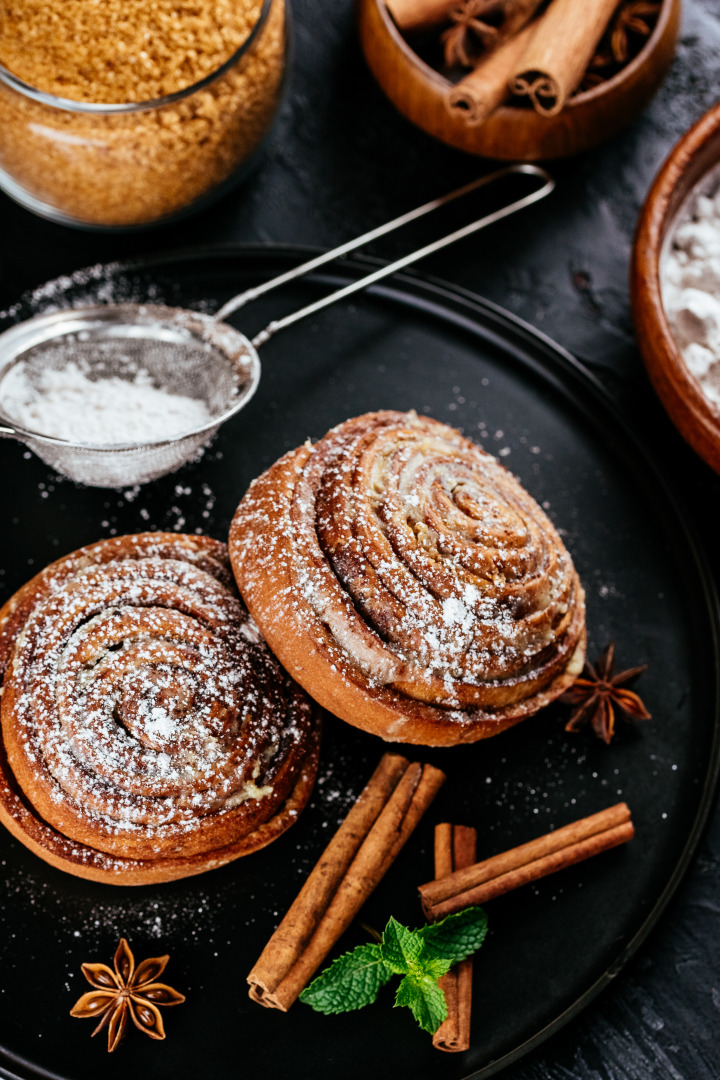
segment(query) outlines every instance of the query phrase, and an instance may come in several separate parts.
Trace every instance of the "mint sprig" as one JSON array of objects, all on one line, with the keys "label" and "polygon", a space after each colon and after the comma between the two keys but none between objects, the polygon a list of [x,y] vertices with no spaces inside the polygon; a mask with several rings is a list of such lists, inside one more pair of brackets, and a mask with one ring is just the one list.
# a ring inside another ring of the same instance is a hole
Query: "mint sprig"
[{"label": "mint sprig", "polygon": [[484,942],[487,932],[487,918],[482,908],[471,907],[461,911],[438,922],[429,924],[419,929],[416,934],[423,939],[426,951],[439,958],[447,958],[457,962],[476,952]]},{"label": "mint sprig", "polygon": [[421,1029],[434,1033],[447,1016],[445,998],[437,980],[457,962],[472,954],[483,944],[487,931],[487,918],[482,908],[468,908],[437,923],[413,931],[391,917],[379,943],[361,945],[341,956],[319,974],[300,994],[300,1000],[326,1015],[361,1008],[375,1001],[380,990],[394,974],[403,976],[395,995],[395,1005],[409,1007]]},{"label": "mint sprig", "polygon": [[383,961],[393,974],[406,974],[416,967],[424,950],[424,943],[417,933],[407,928],[391,917],[383,933],[381,942],[379,946]]},{"label": "mint sprig", "polygon": [[406,1006],[410,1008],[415,1019],[422,1029],[433,1034],[447,1017],[447,1007],[444,993],[436,979],[429,975],[407,975],[402,980],[398,987],[395,999],[395,1006]]},{"label": "mint sprig", "polygon": [[333,1014],[361,1008],[375,1001],[379,991],[392,976],[393,972],[383,961],[380,944],[365,944],[340,956],[301,992],[299,999],[317,1011],[327,1014]]}]

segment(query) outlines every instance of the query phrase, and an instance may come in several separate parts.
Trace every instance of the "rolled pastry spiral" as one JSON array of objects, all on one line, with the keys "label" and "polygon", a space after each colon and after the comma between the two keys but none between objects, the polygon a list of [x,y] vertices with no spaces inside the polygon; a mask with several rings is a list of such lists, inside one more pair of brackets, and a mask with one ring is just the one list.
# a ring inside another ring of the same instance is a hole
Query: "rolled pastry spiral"
[{"label": "rolled pastry spiral", "polygon": [[102,541],[58,560],[21,589],[0,611],[0,670],[4,675],[1,712],[3,748],[0,776],[0,817],[16,836],[49,862],[82,876],[125,884],[169,880],[220,865],[270,842],[294,821],[309,796],[317,767],[318,711],[270,653],[234,589],[225,545],[205,537],[149,533]]},{"label": "rolled pastry spiral", "polygon": [[333,429],[314,446],[307,444],[285,455],[252,484],[236,512],[230,535],[230,555],[238,586],[254,618],[281,663],[318,702],[344,720],[391,741],[444,745],[482,739],[533,713],[567,689],[582,669],[585,646],[584,594],[570,556],[550,520],[521,485],[497,460],[446,425],[415,414],[384,411],[353,418]]}]

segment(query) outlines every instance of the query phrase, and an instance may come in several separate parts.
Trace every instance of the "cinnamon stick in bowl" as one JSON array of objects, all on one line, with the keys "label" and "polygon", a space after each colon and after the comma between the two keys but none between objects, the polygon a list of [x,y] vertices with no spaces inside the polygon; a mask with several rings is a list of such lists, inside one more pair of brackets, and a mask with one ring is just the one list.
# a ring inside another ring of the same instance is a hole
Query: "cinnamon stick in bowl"
[{"label": "cinnamon stick in bowl", "polygon": [[534,109],[542,115],[553,116],[560,112],[571,95],[577,88],[617,5],[617,0],[552,0],[550,6],[537,22],[535,31],[510,81],[510,90],[514,95],[529,97]]},{"label": "cinnamon stick in bowl", "polygon": [[505,101],[509,94],[508,83],[526,50],[535,28],[535,24],[530,24],[519,33],[503,43],[495,50],[482,57],[472,71],[448,89],[447,100],[449,110],[455,115],[461,116],[469,125],[480,125],[500,105]]},{"label": "cinnamon stick in bowl", "polygon": [[634,831],[629,808],[625,803],[619,803],[600,812],[565,826],[525,844],[421,886],[419,890],[423,909],[429,921],[435,921],[469,906],[478,905],[517,888],[626,842],[633,837]]},{"label": "cinnamon stick in bowl", "polygon": [[386,5],[397,27],[405,32],[410,32],[428,29],[448,21],[450,10],[457,6],[458,0],[388,0]]},{"label": "cinnamon stick in bowl", "polygon": [[444,773],[434,767],[411,762],[399,755],[385,754],[371,778],[328,845],[247,978],[250,998],[267,1007],[287,1011],[390,867],[445,779]]},{"label": "cinnamon stick in bowl", "polygon": [[[478,38],[487,47],[493,47],[516,34],[533,15],[543,0],[387,0],[386,6],[398,28],[405,32],[411,32],[429,29],[435,26],[453,21],[453,14],[469,16],[478,22]],[[488,28],[485,35],[479,28],[482,23]]]}]

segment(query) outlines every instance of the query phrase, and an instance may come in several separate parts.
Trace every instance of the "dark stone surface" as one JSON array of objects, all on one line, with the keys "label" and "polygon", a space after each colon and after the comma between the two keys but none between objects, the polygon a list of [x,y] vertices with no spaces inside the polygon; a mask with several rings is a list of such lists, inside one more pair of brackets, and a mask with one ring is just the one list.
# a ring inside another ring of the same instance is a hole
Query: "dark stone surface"
[{"label": "dark stone surface", "polygon": [[[304,243],[329,247],[475,175],[486,166],[430,140],[396,114],[369,77],[357,45],[350,0],[295,0],[295,67],[279,127],[262,165],[244,187],[207,212],[183,224],[141,234],[110,235],[76,232],[39,220],[0,195],[0,308],[12,303],[24,289],[81,266],[182,245],[239,241]],[[689,516],[705,539],[717,573],[720,568],[714,529],[720,481],[686,448],[654,400],[634,343],[627,291],[628,260],[637,213],[657,168],[677,139],[715,100],[720,74],[720,20],[716,0],[689,0],[684,18],[681,43],[673,70],[645,115],[626,132],[581,158],[555,166],[560,189],[551,202],[425,263],[422,269],[491,298],[539,327],[584,360],[615,394],[686,495]],[[720,813],[716,812],[699,856],[676,900],[636,960],[581,1018],[507,1074],[517,1080],[715,1080],[720,1074]],[[374,253],[388,258],[405,250],[406,240],[394,236],[375,246]]]}]

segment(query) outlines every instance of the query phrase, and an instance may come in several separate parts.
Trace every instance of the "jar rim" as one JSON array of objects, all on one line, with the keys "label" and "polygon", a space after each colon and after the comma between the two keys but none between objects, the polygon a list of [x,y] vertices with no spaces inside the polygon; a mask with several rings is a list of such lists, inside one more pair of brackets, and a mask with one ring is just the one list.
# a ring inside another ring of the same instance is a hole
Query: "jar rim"
[{"label": "jar rim", "polygon": [[140,102],[118,103],[106,103],[84,102],[62,97],[37,89],[11,72],[0,63],[0,81],[24,96],[55,109],[79,113],[102,115],[118,115],[148,110],[166,106],[179,102],[209,85],[235,65],[252,47],[264,27],[274,0],[263,0],[261,10],[255,23],[248,36],[233,54],[216,69],[198,81],[188,86],[161,97]]}]

